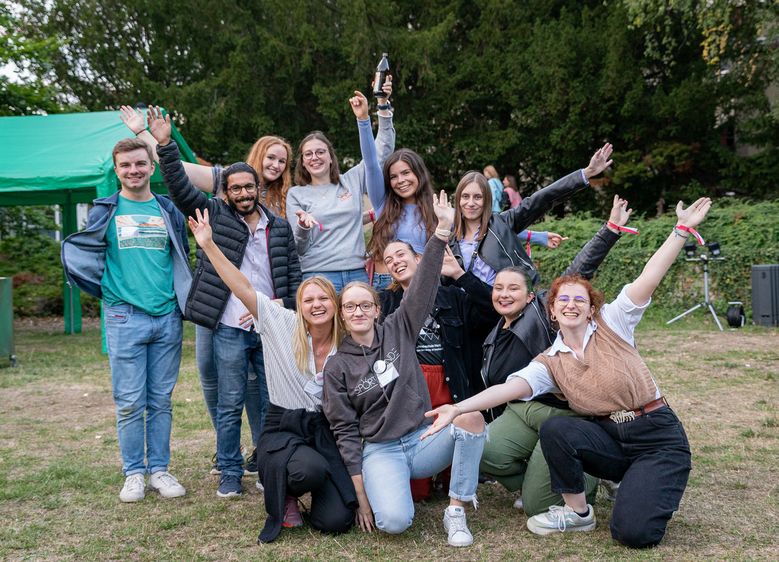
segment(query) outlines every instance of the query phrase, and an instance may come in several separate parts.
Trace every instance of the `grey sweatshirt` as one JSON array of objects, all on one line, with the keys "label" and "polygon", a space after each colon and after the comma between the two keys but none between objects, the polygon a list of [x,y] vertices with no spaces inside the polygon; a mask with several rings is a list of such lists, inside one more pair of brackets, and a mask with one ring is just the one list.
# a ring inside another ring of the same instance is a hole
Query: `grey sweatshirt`
[{"label": "grey sweatshirt", "polygon": [[[380,117],[378,133],[374,144],[369,120],[357,121],[363,161],[341,175],[338,184],[293,186],[288,192],[286,203],[287,218],[293,229],[302,272],[333,271],[343,271],[363,268],[365,261],[365,247],[362,223],[363,195],[367,189],[384,189],[381,167],[388,156],[393,152],[395,144],[395,133],[391,118]],[[322,225],[321,231],[317,226],[307,230],[299,225],[296,212],[301,209],[309,213]],[[378,198],[378,193],[370,193],[372,199]],[[373,176],[372,182],[368,182],[365,176]]]},{"label": "grey sweatshirt", "polygon": [[[430,421],[423,416],[431,407],[428,388],[417,359],[416,340],[425,320],[432,310],[438,289],[445,242],[434,236],[427,243],[422,259],[398,309],[376,327],[374,340],[371,346],[358,345],[349,335],[345,338],[335,355],[327,361],[324,372],[323,411],[329,422],[349,475],[360,474],[362,465],[362,441],[377,442],[396,440]],[[390,369],[394,367],[398,374],[397,378],[383,387],[373,369],[376,361],[384,361]]]}]

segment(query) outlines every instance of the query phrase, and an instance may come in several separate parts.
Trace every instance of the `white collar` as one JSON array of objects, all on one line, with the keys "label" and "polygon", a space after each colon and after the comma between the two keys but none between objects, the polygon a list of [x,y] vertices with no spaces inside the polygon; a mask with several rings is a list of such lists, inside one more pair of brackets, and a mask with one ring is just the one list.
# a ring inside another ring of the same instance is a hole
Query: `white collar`
[{"label": "white collar", "polygon": [[[556,338],[552,345],[546,353],[550,357],[555,355],[559,352],[563,352],[574,353],[572,349],[564,343],[563,338],[559,330],[558,330]],[[585,332],[583,349],[585,349],[592,335],[597,329],[597,325],[594,319],[589,322],[589,323]]]}]

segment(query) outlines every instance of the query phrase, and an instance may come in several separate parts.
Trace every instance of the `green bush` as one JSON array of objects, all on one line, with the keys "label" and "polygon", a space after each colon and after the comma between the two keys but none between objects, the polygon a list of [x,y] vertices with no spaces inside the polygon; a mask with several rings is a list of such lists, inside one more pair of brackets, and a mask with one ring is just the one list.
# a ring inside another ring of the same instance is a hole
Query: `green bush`
[{"label": "green bush", "polygon": [[[710,291],[717,311],[723,315],[729,301],[742,301],[747,310],[751,312],[751,266],[755,264],[779,263],[779,201],[768,201],[754,204],[732,199],[719,199],[715,203],[699,231],[706,242],[719,241],[724,261],[713,262],[710,268]],[[629,225],[640,229],[640,236],[624,235],[610,253],[598,271],[595,282],[596,286],[605,292],[607,299],[615,297],[624,285],[638,275],[649,258],[667,237],[676,221],[675,213],[672,211],[659,218],[649,219],[635,217]],[[594,218],[589,215],[577,215],[559,219],[548,219],[533,226],[533,230],[547,230],[571,237],[558,250],[539,248],[533,250],[533,258],[542,274],[542,284],[549,284],[554,277],[565,269],[576,253],[603,223],[603,218]],[[696,262],[686,262],[682,253],[654,294],[655,308],[671,311],[681,311],[702,300],[702,265]]]}]

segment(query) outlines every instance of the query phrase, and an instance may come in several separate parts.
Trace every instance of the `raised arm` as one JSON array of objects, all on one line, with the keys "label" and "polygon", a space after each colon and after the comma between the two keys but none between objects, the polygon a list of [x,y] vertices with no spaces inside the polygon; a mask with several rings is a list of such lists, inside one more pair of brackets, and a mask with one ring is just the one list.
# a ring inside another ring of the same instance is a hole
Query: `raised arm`
[{"label": "raised arm", "polygon": [[[130,106],[125,105],[120,107],[120,117],[122,121],[135,136],[149,146],[152,150],[155,161],[159,163],[159,157],[157,154],[156,149],[158,142],[150,132],[146,129],[143,112]],[[213,193],[213,168],[211,167],[187,162],[182,162],[185,172],[195,187],[204,192]]]},{"label": "raised arm", "polygon": [[653,254],[636,280],[627,287],[627,295],[635,305],[642,306],[648,302],[656,288],[663,278],[683,247],[690,233],[687,229],[694,229],[703,221],[711,206],[712,202],[710,198],[703,197],[691,204],[688,208],[684,209],[681,200],[676,205],[677,224],[661,247]]},{"label": "raised arm", "polygon": [[371,135],[368,100],[361,92],[355,91],[349,102],[357,120],[360,140],[360,146],[365,172],[365,181],[361,187],[367,192],[374,208],[379,209],[383,206],[385,190],[382,171],[379,163],[375,144]]},{"label": "raised arm", "polygon": [[621,236],[618,227],[624,227],[633,211],[627,208],[628,202],[615,194],[608,221],[577,254],[570,265],[562,275],[569,275],[578,274],[587,279],[591,279],[600,265]]},{"label": "raised arm", "polygon": [[207,208],[202,212],[197,208],[196,218],[188,217],[189,226],[198,244],[206,254],[219,275],[234,295],[238,297],[254,318],[258,318],[257,299],[257,294],[246,276],[227,259],[213,241]]},{"label": "raised arm", "polygon": [[499,215],[509,226],[513,231],[518,233],[539,219],[558,202],[565,200],[588,185],[589,179],[599,174],[609,167],[613,163],[610,158],[613,148],[611,144],[607,143],[593,154],[587,167],[569,174],[531,195],[523,199],[518,207],[503,212]]},{"label": "raised arm", "polygon": [[440,274],[443,261],[444,250],[449,239],[454,218],[454,210],[447,198],[446,193],[442,190],[438,196],[433,195],[434,211],[438,219],[438,224],[434,234],[427,243],[416,273],[406,291],[399,307],[395,312],[386,318],[389,319],[396,316],[404,319],[408,324],[408,333],[418,334],[433,307],[440,282]]}]

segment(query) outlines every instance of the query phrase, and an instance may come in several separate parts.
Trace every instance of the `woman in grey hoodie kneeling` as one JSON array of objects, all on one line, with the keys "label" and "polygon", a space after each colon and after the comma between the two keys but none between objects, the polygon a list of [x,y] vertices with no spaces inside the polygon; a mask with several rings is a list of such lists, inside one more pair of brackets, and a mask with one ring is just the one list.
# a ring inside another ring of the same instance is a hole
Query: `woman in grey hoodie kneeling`
[{"label": "woman in grey hoodie kneeling", "polygon": [[323,409],[336,439],[339,450],[354,484],[358,499],[357,521],[364,531],[371,531],[374,527],[394,535],[405,531],[413,522],[414,510],[409,479],[430,477],[451,464],[450,504],[445,511],[443,522],[451,546],[468,546],[474,541],[466,523],[464,502],[473,502],[475,507],[479,463],[486,435],[484,419],[480,413],[475,412],[455,418],[448,430],[424,441],[419,440],[430,422],[423,416],[431,401],[416,355],[417,337],[434,304],[439,284],[444,250],[451,234],[454,212],[442,190],[440,197],[434,197],[434,209],[438,222],[435,234],[428,242],[417,271],[398,309],[379,324],[379,301],[377,293],[367,283],[355,282],[346,285],[340,297],[340,311],[348,334],[335,355],[325,364],[324,377]]}]

